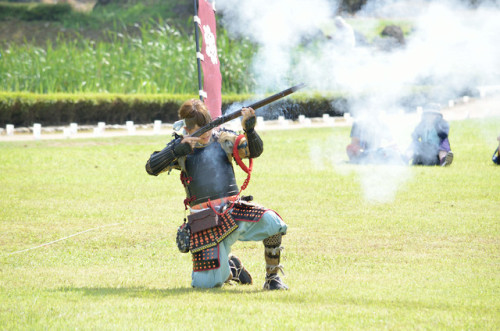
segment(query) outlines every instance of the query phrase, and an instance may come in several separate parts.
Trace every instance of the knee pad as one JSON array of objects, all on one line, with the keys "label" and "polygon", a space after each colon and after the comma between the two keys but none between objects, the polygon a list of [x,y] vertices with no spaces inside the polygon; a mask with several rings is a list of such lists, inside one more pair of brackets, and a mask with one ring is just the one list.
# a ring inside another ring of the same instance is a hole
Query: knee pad
[{"label": "knee pad", "polygon": [[266,248],[269,247],[276,247],[281,245],[282,239],[282,234],[280,233],[278,233],[263,240],[263,243]]}]

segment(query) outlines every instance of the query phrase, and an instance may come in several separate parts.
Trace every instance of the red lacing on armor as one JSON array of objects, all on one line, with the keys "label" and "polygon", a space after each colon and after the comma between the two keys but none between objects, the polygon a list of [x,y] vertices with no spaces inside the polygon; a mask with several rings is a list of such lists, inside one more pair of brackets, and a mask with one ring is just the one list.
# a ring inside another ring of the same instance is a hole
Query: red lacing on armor
[{"label": "red lacing on armor", "polygon": [[188,176],[185,176],[185,175],[184,171],[181,171],[180,175],[180,179],[184,187],[185,187],[192,181],[192,177]]},{"label": "red lacing on armor", "polygon": [[188,210],[188,207],[190,203],[196,200],[196,197],[194,196],[192,196],[189,198],[184,199],[185,210]]},{"label": "red lacing on armor", "polygon": [[248,167],[244,164],[239,155],[238,151],[238,147],[240,140],[245,136],[242,134],[237,137],[233,147],[233,156],[235,160],[242,170],[247,173],[247,177],[242,185],[238,194],[237,194],[230,207],[225,210],[224,212],[220,213],[216,211],[211,202],[208,198],[208,204],[210,207],[217,215],[222,216],[232,209],[235,203],[238,199],[242,192],[242,191],[246,189],[249,183],[251,177],[251,173],[253,168],[253,159],[249,157],[249,165]]},{"label": "red lacing on armor", "polygon": [[[180,179],[184,187],[188,187],[186,186],[192,181],[192,177],[188,176],[185,176],[185,175],[184,171],[181,171],[180,175]],[[196,196],[192,196],[189,198],[184,199],[184,202],[185,210],[188,210],[188,207],[190,203],[196,200]]]}]

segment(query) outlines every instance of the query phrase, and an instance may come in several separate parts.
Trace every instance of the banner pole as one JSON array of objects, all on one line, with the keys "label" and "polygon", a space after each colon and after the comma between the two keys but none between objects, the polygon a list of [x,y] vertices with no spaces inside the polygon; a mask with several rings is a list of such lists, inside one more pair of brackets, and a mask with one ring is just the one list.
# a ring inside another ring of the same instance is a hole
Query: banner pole
[{"label": "banner pole", "polygon": [[[198,91],[202,91],[201,70],[201,65],[200,58],[198,57],[199,51],[200,53],[199,40],[198,23],[196,18],[198,17],[198,10],[197,1],[199,0],[194,0],[194,17],[195,33],[197,61],[198,79]],[[203,99],[202,95],[199,95],[201,101],[203,101]]]}]

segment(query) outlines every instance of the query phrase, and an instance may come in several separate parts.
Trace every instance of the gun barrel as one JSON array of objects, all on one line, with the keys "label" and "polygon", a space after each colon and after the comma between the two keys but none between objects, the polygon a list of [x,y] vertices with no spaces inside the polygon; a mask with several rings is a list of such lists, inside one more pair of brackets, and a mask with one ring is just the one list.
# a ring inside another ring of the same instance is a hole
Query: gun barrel
[{"label": "gun barrel", "polygon": [[298,90],[305,87],[304,83],[297,85],[287,89],[261,100],[254,103],[247,107],[249,107],[255,109],[257,109],[277,100],[282,98],[288,95],[293,93]]},{"label": "gun barrel", "polygon": [[[241,116],[243,107],[240,109],[227,115],[221,116],[194,132],[191,136],[196,137],[200,136],[206,132],[222,124]],[[257,109],[291,94],[295,92],[300,89],[304,88],[306,85],[304,83],[294,86],[261,100],[254,103],[246,107],[250,108]]]}]

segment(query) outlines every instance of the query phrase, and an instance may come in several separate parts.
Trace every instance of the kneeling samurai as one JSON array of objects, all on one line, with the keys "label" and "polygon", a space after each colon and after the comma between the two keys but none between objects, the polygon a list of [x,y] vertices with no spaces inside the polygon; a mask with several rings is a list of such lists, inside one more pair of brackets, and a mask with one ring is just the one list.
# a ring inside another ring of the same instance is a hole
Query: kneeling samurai
[{"label": "kneeling samurai", "polygon": [[175,169],[180,170],[180,177],[186,192],[185,207],[190,209],[189,221],[181,226],[179,230],[188,229],[185,244],[177,242],[180,250],[184,252],[191,251],[193,260],[192,287],[205,288],[219,287],[230,281],[242,284],[252,284],[253,280],[249,272],[244,268],[240,259],[231,253],[231,247],[237,241],[262,241],[264,245],[264,253],[266,265],[264,289],[271,290],[284,290],[288,289],[278,274],[283,268],[280,262],[282,236],[286,234],[287,226],[277,213],[241,198],[232,163],[235,158],[235,152],[237,158],[257,158],[263,151],[263,141],[254,129],[256,122],[255,111],[251,108],[242,108],[242,126],[244,130],[244,136],[239,137],[235,132],[223,129],[208,131],[199,137],[189,136],[212,120],[204,103],[196,98],[185,102],[179,109],[179,117],[182,121],[178,132],[174,127],[174,138],[163,150],[152,153],[146,165],[147,173],[154,176]]}]

